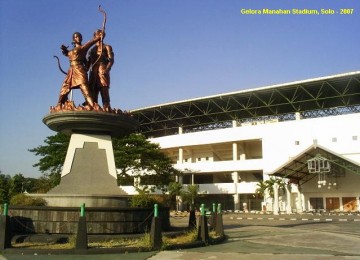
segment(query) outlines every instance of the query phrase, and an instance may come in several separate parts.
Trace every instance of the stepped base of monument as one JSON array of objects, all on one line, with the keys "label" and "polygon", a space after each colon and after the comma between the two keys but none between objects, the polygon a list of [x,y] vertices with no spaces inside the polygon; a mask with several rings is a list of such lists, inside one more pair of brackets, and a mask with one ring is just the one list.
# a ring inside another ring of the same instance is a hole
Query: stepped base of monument
[{"label": "stepped base of monument", "polygon": [[[11,229],[14,233],[19,234],[75,234],[77,231],[77,227],[80,215],[80,207],[58,207],[10,206],[9,211],[11,214]],[[128,208],[86,207],[85,213],[87,224],[87,234],[116,234],[143,233],[150,230],[153,213],[153,208]],[[169,230],[170,226],[170,219],[169,208],[159,208],[159,216],[162,220],[162,230]]]},{"label": "stepped base of monument", "polygon": [[43,198],[47,202],[47,206],[54,207],[80,207],[84,202],[86,207],[91,207],[122,208],[128,207],[129,196],[124,196],[102,195],[92,195],[70,194],[28,194],[29,196],[34,197]]}]

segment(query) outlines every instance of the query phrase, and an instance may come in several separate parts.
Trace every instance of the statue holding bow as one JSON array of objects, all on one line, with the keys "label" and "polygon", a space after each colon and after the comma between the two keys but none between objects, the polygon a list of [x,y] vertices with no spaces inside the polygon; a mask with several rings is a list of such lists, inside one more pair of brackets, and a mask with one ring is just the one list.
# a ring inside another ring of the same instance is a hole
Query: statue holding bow
[{"label": "statue holding bow", "polygon": [[[61,46],[62,53],[69,58],[70,63],[70,67],[67,73],[63,70],[62,70],[57,56],[54,56],[58,61],[59,68],[66,76],[61,88],[58,103],[54,110],[73,110],[75,107],[72,102],[68,100],[68,95],[72,89],[76,89],[80,88],[85,99],[84,107],[79,107],[79,109],[94,110],[102,109],[97,104],[99,92],[101,94],[104,111],[111,112],[109,92],[110,82],[110,70],[114,62],[114,54],[111,46],[103,43],[103,40],[105,36],[106,13],[99,5],[99,10],[104,16],[103,24],[101,29],[95,31],[93,39],[82,45],[82,35],[78,32],[73,33],[73,44],[74,48],[70,50],[64,45]],[[87,73],[90,67],[90,71],[89,80]],[[88,50],[94,45],[95,45],[90,51]]]},{"label": "statue holding bow", "polygon": [[98,102],[99,93],[101,94],[102,102],[104,111],[111,112],[109,91],[110,85],[110,71],[114,62],[114,54],[111,45],[105,44],[103,40],[105,36],[106,13],[99,5],[99,10],[104,14],[104,19],[103,26],[102,30],[96,30],[94,33],[94,37],[100,37],[101,39],[89,52],[88,58],[88,62],[91,66],[90,67],[89,82],[90,88],[92,92],[94,101]]}]

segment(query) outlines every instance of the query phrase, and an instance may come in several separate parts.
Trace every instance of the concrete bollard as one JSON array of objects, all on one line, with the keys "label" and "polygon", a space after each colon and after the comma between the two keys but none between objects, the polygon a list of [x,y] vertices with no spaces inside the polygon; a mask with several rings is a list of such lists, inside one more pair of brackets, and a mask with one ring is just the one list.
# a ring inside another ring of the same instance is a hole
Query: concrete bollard
[{"label": "concrete bollard", "polygon": [[75,249],[78,250],[86,250],[88,247],[87,227],[85,212],[85,204],[82,204],[81,206],[80,215],[78,223],[77,233],[76,238],[76,242]]},{"label": "concrete bollard", "polygon": [[1,251],[5,249],[6,248],[11,248],[11,238],[12,238],[10,222],[10,218],[8,215],[8,205],[6,202],[4,205],[4,215],[1,215],[0,218],[0,249]]},{"label": "concrete bollard", "polygon": [[196,217],[195,210],[193,206],[193,204],[190,209],[189,221],[188,226],[189,229],[195,229],[197,226],[196,221]]},{"label": "concrete bollard", "polygon": [[161,249],[162,245],[162,236],[161,223],[161,219],[162,218],[158,217],[158,205],[156,204],[154,204],[154,216],[152,219],[150,235],[151,242],[151,246],[153,250],[157,250]]},{"label": "concrete bollard", "polygon": [[8,214],[8,204],[6,203],[4,203],[3,214],[5,216],[9,215]]},{"label": "concrete bollard", "polygon": [[84,202],[81,206],[80,211],[80,215],[81,217],[85,217],[85,204]]},{"label": "concrete bollard", "polygon": [[224,236],[224,233],[223,222],[221,209],[221,205],[219,202],[218,206],[217,215],[216,221],[215,230],[216,235],[220,236]]},{"label": "concrete bollard", "polygon": [[209,237],[208,228],[207,218],[205,214],[204,204],[201,204],[201,213],[199,221],[198,234],[198,240],[200,240],[206,243],[209,241]]},{"label": "concrete bollard", "polygon": [[215,230],[216,226],[216,220],[217,216],[216,203],[213,203],[213,208],[212,210],[210,220],[209,218],[210,228],[213,230]]}]

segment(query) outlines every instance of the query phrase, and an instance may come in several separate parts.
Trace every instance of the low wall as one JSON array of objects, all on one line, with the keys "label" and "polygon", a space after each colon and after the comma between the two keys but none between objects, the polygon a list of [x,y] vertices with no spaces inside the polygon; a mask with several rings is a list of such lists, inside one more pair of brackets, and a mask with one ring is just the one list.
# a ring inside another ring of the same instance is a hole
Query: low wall
[{"label": "low wall", "polygon": [[[68,207],[37,207],[9,206],[9,213],[12,231],[16,234],[37,233],[46,233],[69,234],[76,233],[78,221],[80,214],[80,208]],[[153,209],[149,208],[86,208],[85,217],[86,215],[88,234],[118,234],[143,233],[150,230],[153,213]],[[169,208],[159,208],[159,216],[162,221],[162,229],[167,231],[170,227],[170,218]]]}]

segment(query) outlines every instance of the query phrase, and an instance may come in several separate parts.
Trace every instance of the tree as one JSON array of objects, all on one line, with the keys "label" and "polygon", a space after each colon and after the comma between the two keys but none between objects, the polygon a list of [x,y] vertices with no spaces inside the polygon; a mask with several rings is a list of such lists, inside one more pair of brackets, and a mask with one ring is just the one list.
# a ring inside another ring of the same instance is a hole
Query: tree
[{"label": "tree", "polygon": [[[37,179],[34,179],[32,182],[32,188],[27,190],[27,192],[32,193],[45,193],[47,192],[55,186],[57,182],[55,181],[51,178],[49,178],[49,176],[44,175]],[[59,175],[60,177],[60,174]]]},{"label": "tree", "polygon": [[12,199],[17,196],[22,199],[22,197],[17,195],[25,194],[23,193],[28,192],[36,192],[37,190],[37,184],[40,180],[33,178],[26,178],[20,173],[16,174],[12,177],[8,175],[1,174],[1,170],[0,172],[0,205],[6,203],[12,203]]},{"label": "tree", "polygon": [[262,180],[261,181],[257,183],[257,190],[256,188],[255,193],[259,196],[263,198],[265,195],[266,189],[268,189],[268,186],[266,182]]},{"label": "tree", "polygon": [[175,201],[176,206],[175,204],[176,211],[179,211],[179,204],[180,202],[179,195],[180,197],[183,190],[183,186],[181,183],[175,182],[170,182],[168,186],[168,191],[169,201]]},{"label": "tree", "polygon": [[176,175],[181,173],[173,167],[171,159],[164,154],[160,149],[160,146],[147,140],[145,136],[138,134],[131,134],[125,137],[113,140],[114,154],[116,167],[120,170],[119,178],[139,177],[141,180],[140,187],[154,191],[155,188],[160,189],[163,193],[167,191],[169,183],[173,182]]},{"label": "tree", "polygon": [[10,197],[10,183],[11,179],[10,175],[6,175],[1,173],[1,170],[0,172],[0,205],[2,205],[5,203],[9,203]]},{"label": "tree", "polygon": [[279,190],[285,191],[284,190],[286,185],[283,179],[281,178],[269,177],[271,178],[265,181],[260,181],[257,185],[258,187],[255,192],[259,195],[263,197],[265,196],[265,193],[267,189],[268,193],[272,199],[274,196],[273,187],[276,182],[279,186]]},{"label": "tree", "polygon": [[10,198],[14,197],[13,196],[18,194],[23,193],[24,189],[25,180],[26,180],[24,176],[23,175],[19,173],[19,174],[14,175],[10,180],[9,184],[9,188]]},{"label": "tree", "polygon": [[65,160],[66,154],[70,139],[70,137],[62,133],[57,133],[56,135],[47,137],[44,141],[46,145],[41,145],[28,151],[35,153],[35,155],[43,157],[38,162],[32,166],[35,167],[39,167],[39,169],[44,175],[45,179],[48,179],[50,185],[49,189],[59,184],[60,182],[61,171]]},{"label": "tree", "polygon": [[198,197],[199,185],[187,185],[187,189],[181,191],[181,195],[183,200],[183,202],[188,203],[186,204],[190,205],[190,208],[194,209],[195,205],[195,199]]}]

